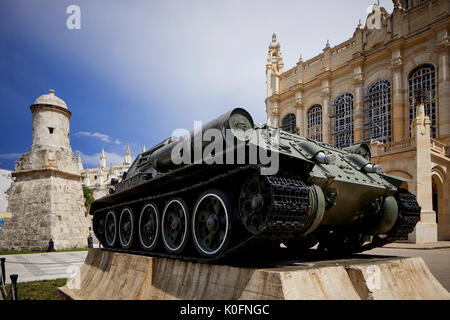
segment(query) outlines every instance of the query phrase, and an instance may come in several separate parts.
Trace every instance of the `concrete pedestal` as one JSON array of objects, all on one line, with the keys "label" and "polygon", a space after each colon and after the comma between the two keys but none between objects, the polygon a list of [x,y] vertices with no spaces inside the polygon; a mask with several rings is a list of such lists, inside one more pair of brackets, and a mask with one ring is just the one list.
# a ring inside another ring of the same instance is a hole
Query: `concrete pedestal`
[{"label": "concrete pedestal", "polygon": [[419,244],[430,243],[434,243],[438,241],[437,230],[437,225],[434,221],[429,223],[420,221],[416,226],[413,232],[408,235],[408,241],[411,243]]},{"label": "concrete pedestal", "polygon": [[143,299],[162,300],[183,299],[206,300],[245,300],[249,299],[280,300],[326,299],[335,300],[348,299],[352,300],[369,299],[450,299],[450,295],[432,275],[421,258],[369,258],[292,263],[292,260],[284,266],[273,268],[255,268],[205,264],[162,258],[155,258],[136,255],[117,253],[100,249],[91,249],[81,270],[81,277],[70,282],[59,290],[73,299]]}]

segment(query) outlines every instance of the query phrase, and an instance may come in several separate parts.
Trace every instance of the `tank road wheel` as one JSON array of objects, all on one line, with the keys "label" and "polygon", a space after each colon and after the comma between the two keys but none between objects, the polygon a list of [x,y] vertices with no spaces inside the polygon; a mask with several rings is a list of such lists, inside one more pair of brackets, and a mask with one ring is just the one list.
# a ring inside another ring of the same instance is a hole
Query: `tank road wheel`
[{"label": "tank road wheel", "polygon": [[183,200],[178,198],[169,201],[166,205],[163,212],[161,225],[162,227],[162,235],[163,243],[167,251],[171,253],[178,254],[183,250],[187,243],[189,228],[188,229],[189,221],[189,215],[187,206]]},{"label": "tank road wheel", "polygon": [[264,212],[264,203],[270,193],[270,188],[266,180],[258,175],[256,175],[251,177],[246,181],[241,189],[239,200],[239,211],[242,222],[247,229],[249,231],[254,234],[258,233],[264,225],[266,221],[266,212]]},{"label": "tank road wheel", "polygon": [[159,227],[159,213],[155,204],[149,203],[144,206],[141,212],[139,220],[139,238],[142,248],[149,251],[153,250],[156,246],[158,241]]},{"label": "tank road wheel", "polygon": [[106,245],[109,247],[114,247],[117,237],[117,218],[115,212],[111,210],[107,213],[105,221],[105,237]]},{"label": "tank road wheel", "polygon": [[125,207],[122,211],[120,216],[119,223],[119,238],[121,246],[125,249],[129,249],[130,248],[133,241],[134,235],[134,218],[132,210],[128,207]]},{"label": "tank road wheel", "polygon": [[195,247],[201,255],[209,257],[217,256],[226,249],[231,236],[232,214],[231,202],[226,194],[217,190],[211,190],[202,194],[195,205],[192,220],[192,230]]}]

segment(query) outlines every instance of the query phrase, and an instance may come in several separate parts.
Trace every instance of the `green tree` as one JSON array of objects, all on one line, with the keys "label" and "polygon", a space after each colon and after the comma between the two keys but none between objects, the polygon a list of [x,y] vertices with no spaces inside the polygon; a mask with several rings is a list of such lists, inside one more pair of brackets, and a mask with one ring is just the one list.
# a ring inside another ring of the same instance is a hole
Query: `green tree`
[{"label": "green tree", "polygon": [[85,205],[89,212],[89,208],[91,204],[94,200],[93,194],[93,190],[84,185],[82,185],[83,193],[85,200]]}]

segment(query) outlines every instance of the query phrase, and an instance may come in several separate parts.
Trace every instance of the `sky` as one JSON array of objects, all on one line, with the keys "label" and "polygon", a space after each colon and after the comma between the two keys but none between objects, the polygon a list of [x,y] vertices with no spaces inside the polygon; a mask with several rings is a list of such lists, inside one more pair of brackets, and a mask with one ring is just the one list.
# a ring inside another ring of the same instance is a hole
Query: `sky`
[{"label": "sky", "polygon": [[[256,123],[266,123],[265,103],[266,93],[265,65],[272,34],[276,33],[280,44],[286,70],[294,67],[300,56],[307,60],[321,53],[327,41],[334,47],[352,37],[360,18],[364,26],[368,9],[376,0],[269,1],[263,0],[97,0],[76,1],[55,0],[0,0],[0,168],[14,171],[14,164],[22,154],[27,153],[31,145],[32,119],[29,107],[41,95],[54,88],[56,95],[65,101],[72,114],[70,125],[72,150],[80,153],[84,166],[91,168],[98,167],[101,148],[105,150],[107,163],[121,164],[128,143],[134,160],[144,145],[149,148],[169,137],[176,128],[193,129],[195,120],[209,121],[236,107],[243,107],[251,113]],[[69,29],[66,24],[72,12],[65,12],[71,4],[80,7],[80,29]],[[392,13],[392,1],[381,0],[379,4]]]}]

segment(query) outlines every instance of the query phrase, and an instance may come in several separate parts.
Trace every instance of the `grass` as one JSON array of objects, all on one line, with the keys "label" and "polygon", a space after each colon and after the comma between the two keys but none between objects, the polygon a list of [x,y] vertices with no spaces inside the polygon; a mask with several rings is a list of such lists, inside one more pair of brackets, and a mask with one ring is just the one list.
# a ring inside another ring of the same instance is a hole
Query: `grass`
[{"label": "grass", "polygon": [[[46,251],[0,251],[0,256],[5,255],[26,254],[45,253],[49,253]],[[87,251],[90,249],[88,248],[78,248],[74,249],[70,249],[58,251],[53,251],[56,252],[64,252],[83,251]]]},{"label": "grass", "polygon": [[[18,300],[65,300],[66,298],[57,288],[65,285],[68,279],[58,279],[54,280],[48,280],[17,283]],[[7,291],[9,294],[10,285],[7,285]]]}]

